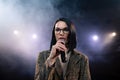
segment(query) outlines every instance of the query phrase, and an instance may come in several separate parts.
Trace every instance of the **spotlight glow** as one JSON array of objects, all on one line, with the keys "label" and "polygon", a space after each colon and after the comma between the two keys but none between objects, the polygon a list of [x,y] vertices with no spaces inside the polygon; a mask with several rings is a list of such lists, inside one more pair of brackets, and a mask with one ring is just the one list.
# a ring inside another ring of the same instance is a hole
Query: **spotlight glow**
[{"label": "spotlight glow", "polygon": [[95,41],[99,40],[98,39],[98,36],[96,35],[95,35],[91,38]]},{"label": "spotlight glow", "polygon": [[16,36],[17,34],[18,36],[19,32],[18,30],[14,30],[13,32]]},{"label": "spotlight glow", "polygon": [[114,37],[115,35],[116,37],[116,33],[114,32],[110,35]]},{"label": "spotlight glow", "polygon": [[32,36],[33,39],[36,39],[37,37],[36,33],[35,35],[34,33]]}]

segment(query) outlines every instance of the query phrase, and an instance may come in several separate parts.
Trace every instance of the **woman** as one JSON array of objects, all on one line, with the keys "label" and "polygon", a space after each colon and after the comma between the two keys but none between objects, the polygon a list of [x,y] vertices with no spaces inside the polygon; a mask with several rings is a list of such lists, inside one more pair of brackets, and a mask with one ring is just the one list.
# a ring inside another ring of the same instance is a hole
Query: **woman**
[{"label": "woman", "polygon": [[91,80],[91,78],[89,68],[89,64],[87,56],[84,55],[80,52],[75,50],[77,42],[76,41],[76,37],[75,28],[72,22],[66,18],[60,18],[55,22],[52,33],[52,38],[50,48],[50,50],[48,50],[40,52],[36,65],[35,76],[35,80]]}]

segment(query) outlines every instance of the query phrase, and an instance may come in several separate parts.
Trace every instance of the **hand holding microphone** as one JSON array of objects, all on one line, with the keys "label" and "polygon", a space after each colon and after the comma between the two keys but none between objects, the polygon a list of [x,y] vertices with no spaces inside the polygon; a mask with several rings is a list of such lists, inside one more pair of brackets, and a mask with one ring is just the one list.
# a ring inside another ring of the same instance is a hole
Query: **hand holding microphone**
[{"label": "hand holding microphone", "polygon": [[[59,52],[61,56],[61,60],[63,63],[67,62],[66,56],[66,52],[65,54],[66,51],[58,51],[58,54]],[[65,40],[64,39],[60,39],[61,42],[64,46],[65,44]]]},{"label": "hand holding microphone", "polygon": [[59,54],[61,56],[61,60],[64,64],[66,61],[66,55],[65,57],[66,53],[64,52],[67,52],[67,49],[65,45],[65,40],[63,39],[59,39],[56,43],[56,44],[52,46],[51,52],[49,58],[50,60],[51,58],[52,64],[56,61],[56,59],[58,56]]}]

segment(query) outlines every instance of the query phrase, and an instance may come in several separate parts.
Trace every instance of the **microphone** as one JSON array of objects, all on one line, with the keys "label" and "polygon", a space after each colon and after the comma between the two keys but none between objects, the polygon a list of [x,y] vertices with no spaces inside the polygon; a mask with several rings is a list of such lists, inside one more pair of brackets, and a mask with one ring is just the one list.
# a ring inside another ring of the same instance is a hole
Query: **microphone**
[{"label": "microphone", "polygon": [[[66,56],[64,55],[66,55],[64,51],[59,51],[59,52],[61,55],[61,60],[63,63],[67,62]],[[60,39],[62,44],[66,45],[65,44],[65,40],[64,39]]]},{"label": "microphone", "polygon": [[65,52],[64,51],[60,51],[61,57],[62,62],[65,63],[67,62],[67,60],[65,56]]}]

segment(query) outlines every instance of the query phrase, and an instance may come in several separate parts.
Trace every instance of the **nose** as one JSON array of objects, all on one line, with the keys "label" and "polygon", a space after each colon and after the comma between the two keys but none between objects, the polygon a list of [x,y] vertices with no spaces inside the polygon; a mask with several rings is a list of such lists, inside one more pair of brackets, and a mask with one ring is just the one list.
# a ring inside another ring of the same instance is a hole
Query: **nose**
[{"label": "nose", "polygon": [[61,30],[60,33],[62,36],[64,34],[63,30]]}]

